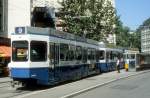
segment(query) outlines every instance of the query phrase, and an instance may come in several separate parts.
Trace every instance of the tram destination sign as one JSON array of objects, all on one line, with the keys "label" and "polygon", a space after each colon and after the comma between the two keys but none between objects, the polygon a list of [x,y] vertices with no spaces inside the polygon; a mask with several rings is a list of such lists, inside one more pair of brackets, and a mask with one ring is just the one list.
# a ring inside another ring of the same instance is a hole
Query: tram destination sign
[{"label": "tram destination sign", "polygon": [[16,27],[15,30],[15,34],[25,34],[25,27]]}]

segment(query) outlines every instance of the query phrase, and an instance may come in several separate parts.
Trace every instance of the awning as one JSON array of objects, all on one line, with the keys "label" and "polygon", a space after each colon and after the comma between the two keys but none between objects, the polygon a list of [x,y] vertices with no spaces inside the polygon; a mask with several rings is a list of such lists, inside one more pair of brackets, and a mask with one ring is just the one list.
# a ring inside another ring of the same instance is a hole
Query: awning
[{"label": "awning", "polygon": [[0,46],[0,57],[10,57],[11,55],[11,47],[7,46]]}]

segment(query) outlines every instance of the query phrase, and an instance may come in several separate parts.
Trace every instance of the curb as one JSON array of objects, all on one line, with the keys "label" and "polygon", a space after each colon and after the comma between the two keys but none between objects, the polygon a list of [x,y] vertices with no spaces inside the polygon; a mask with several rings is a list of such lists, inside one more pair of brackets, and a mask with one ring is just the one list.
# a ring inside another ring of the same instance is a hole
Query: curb
[{"label": "curb", "polygon": [[146,70],[148,71],[145,71],[133,74],[121,77],[117,79],[109,80],[111,81],[106,82],[93,86],[90,87],[79,91],[77,92],[72,93],[61,97],[59,98],[69,98],[79,95],[83,93],[94,89],[99,87],[104,86],[111,83],[119,80],[128,78],[134,76],[146,73],[150,72],[150,70]]}]

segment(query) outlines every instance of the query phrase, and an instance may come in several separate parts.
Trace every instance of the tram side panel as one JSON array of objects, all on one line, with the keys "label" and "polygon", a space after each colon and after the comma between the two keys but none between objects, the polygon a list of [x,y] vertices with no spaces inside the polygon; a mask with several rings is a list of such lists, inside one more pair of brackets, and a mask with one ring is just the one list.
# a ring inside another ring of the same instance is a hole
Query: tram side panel
[{"label": "tram side panel", "polygon": [[[70,41],[59,39],[60,42],[56,43],[55,40],[52,44],[51,42],[50,49],[49,57],[51,64],[50,62],[50,66],[52,66],[52,69],[50,69],[50,84],[55,83],[61,82],[69,80],[73,80],[80,79],[80,78],[88,76],[88,75],[96,73],[96,56],[94,47],[90,47],[87,43],[85,47],[85,43],[77,43],[77,42],[69,43],[67,42],[71,42]],[[54,76],[51,76],[52,75]]]},{"label": "tram side panel", "polygon": [[108,72],[108,70],[106,58],[107,58],[106,55],[106,48],[100,48],[99,46],[98,56],[99,54],[98,58],[99,56],[98,61],[99,59],[98,66],[99,70],[102,72]]}]

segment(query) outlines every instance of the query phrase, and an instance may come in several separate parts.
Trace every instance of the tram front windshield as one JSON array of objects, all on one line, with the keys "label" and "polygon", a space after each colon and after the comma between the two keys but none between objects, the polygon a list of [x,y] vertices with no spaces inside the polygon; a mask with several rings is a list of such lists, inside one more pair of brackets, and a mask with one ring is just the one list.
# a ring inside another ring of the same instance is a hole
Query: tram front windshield
[{"label": "tram front windshield", "polygon": [[12,42],[12,60],[15,61],[27,61],[28,59],[28,42],[26,41],[16,41]]}]

